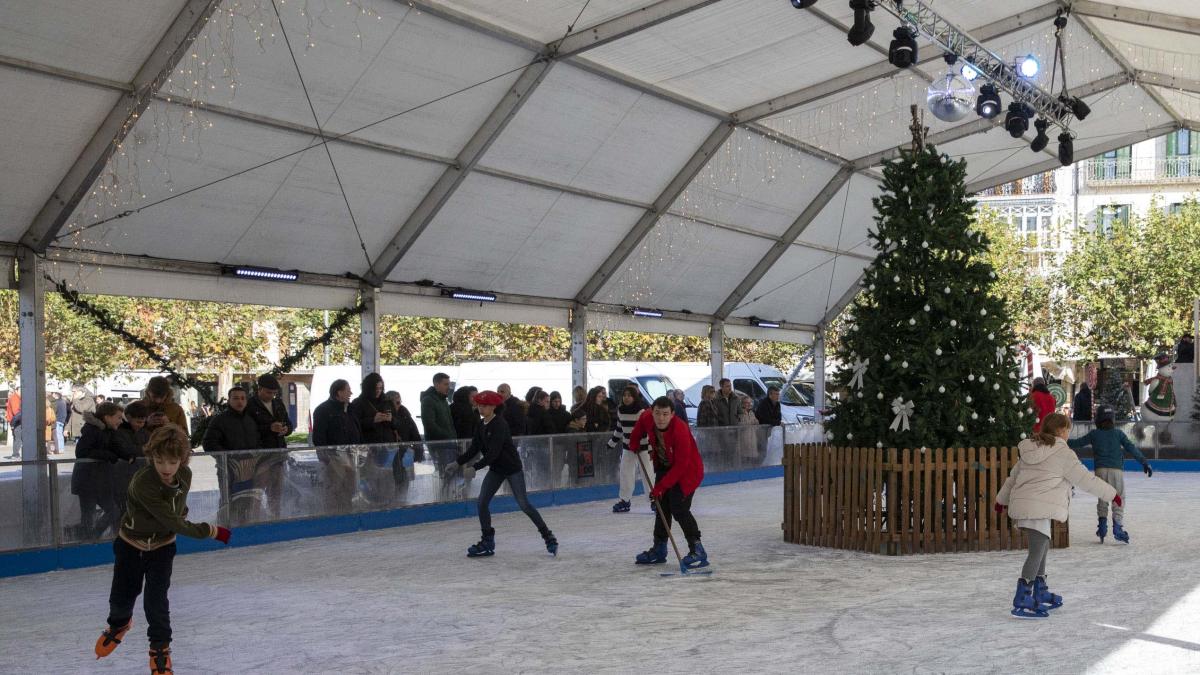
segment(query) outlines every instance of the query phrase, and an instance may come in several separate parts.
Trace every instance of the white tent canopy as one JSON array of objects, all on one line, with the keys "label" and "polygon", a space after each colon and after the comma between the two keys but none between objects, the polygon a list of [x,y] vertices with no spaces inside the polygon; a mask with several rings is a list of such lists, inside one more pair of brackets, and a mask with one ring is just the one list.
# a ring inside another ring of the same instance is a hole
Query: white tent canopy
[{"label": "white tent canopy", "polygon": [[[282,31],[270,0],[98,0],[86,3],[21,0],[0,4],[0,157],[9,168],[0,178],[0,253],[11,257],[19,244],[45,255],[49,275],[85,291],[318,307],[351,304],[363,278],[381,287],[381,312],[487,318],[565,325],[568,308],[588,305],[593,316],[635,305],[665,310],[664,320],[629,326],[692,333],[687,321],[745,327],[753,316],[784,322],[798,340],[828,320],[848,301],[871,254],[867,241],[880,163],[909,139],[909,104],[924,102],[925,87],[946,68],[935,48],[921,41],[921,67],[899,72],[885,61],[894,18],[876,10],[874,41],[854,48],[844,38],[851,13],[844,1],[824,0],[800,12],[783,0],[427,0],[277,1]],[[1091,117],[1073,124],[1077,159],[1190,125],[1200,116],[1200,31],[1200,2],[1129,0],[1120,7],[1096,2],[941,0],[932,7],[1005,58],[1032,52],[1050,67],[1055,11],[1074,5],[1065,37],[1068,84],[1092,106]],[[1037,155],[994,122],[973,117],[950,125],[928,116],[933,139],[945,153],[968,160],[970,187],[982,188],[1055,167],[1054,146]],[[229,264],[301,270],[303,288],[220,277]],[[439,285],[493,291],[502,302],[487,309],[440,298]]]}]

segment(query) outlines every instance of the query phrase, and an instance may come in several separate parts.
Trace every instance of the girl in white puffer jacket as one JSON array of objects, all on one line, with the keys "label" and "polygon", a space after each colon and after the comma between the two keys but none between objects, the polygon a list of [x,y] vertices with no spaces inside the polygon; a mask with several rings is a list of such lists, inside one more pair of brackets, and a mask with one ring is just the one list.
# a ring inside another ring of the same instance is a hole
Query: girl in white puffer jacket
[{"label": "girl in white puffer jacket", "polygon": [[1054,412],[1043,419],[1040,432],[1018,444],[1020,458],[997,495],[996,512],[1002,512],[1007,508],[1008,514],[1027,535],[1029,551],[1013,602],[1012,616],[1019,618],[1046,618],[1050,610],[1062,606],[1062,598],[1049,592],[1045,578],[1045,562],[1050,543],[1051,520],[1067,522],[1072,487],[1076,487],[1107,501],[1120,505],[1120,498],[1114,488],[1088,471],[1066,443],[1072,425],[1066,416]]}]

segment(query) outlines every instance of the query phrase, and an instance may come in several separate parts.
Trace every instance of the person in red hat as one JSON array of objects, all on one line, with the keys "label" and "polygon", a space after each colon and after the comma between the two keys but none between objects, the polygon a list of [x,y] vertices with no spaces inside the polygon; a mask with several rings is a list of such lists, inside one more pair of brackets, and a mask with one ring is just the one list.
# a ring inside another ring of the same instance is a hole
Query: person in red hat
[{"label": "person in red hat", "polygon": [[693,497],[704,477],[703,462],[688,424],[675,416],[673,402],[665,396],[655,400],[651,408],[642,412],[629,436],[628,448],[647,451],[641,444],[643,437],[649,437],[648,447],[655,470],[655,480],[650,495],[658,504],[661,517],[655,519],[653,547],[635,557],[636,564],[661,564],[667,561],[668,528],[673,518],[680,524],[688,544],[689,554],[680,561],[687,568],[701,568],[709,565],[707,554],[700,540],[701,534],[697,523],[690,510]]},{"label": "person in red hat", "polygon": [[[468,548],[468,557],[493,556],[495,549],[495,531],[491,524],[490,501],[506,481],[519,507],[532,521],[544,539],[547,550],[552,555],[557,555],[558,541],[527,497],[523,467],[509,427],[503,416],[496,415],[496,408],[505,405],[504,397],[494,391],[486,390],[475,395],[474,402],[482,418],[482,423],[477,429],[468,450],[446,468],[445,477],[449,478],[461,470],[465,479],[471,480],[477,470],[487,467],[488,471],[483,478],[477,502],[482,535],[480,542]],[[468,468],[463,466],[478,455],[483,456]]]}]

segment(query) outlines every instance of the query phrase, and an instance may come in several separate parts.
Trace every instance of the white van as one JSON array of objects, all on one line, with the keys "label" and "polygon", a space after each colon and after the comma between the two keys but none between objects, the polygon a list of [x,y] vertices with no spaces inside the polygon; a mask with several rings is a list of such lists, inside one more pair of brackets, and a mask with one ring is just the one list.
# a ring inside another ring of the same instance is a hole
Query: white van
[{"label": "white van", "polygon": [[[420,394],[431,386],[434,373],[443,372],[450,376],[452,390],[455,385],[458,374],[458,366],[382,366],[380,374],[384,381],[385,391],[397,391],[401,396],[401,402],[411,413],[419,428],[424,434],[421,416]],[[328,399],[330,386],[336,379],[345,379],[350,383],[355,398],[361,393],[362,370],[360,365],[344,365],[340,366],[318,366],[314,368],[311,390],[310,410],[314,410],[321,403]]]},{"label": "white van", "polygon": [[[808,423],[816,420],[813,405],[813,392],[811,384],[793,381],[791,386],[784,388],[788,377],[776,368],[762,363],[726,362],[723,369],[724,376],[731,380],[734,389],[751,398],[756,403],[766,396],[768,388],[773,386],[781,388],[781,411],[784,423]],[[654,363],[662,372],[672,376],[685,389],[688,406],[689,417],[694,423],[696,415],[695,405],[700,399],[700,392],[704,385],[711,384],[711,368],[709,364],[696,362],[680,363]]]}]

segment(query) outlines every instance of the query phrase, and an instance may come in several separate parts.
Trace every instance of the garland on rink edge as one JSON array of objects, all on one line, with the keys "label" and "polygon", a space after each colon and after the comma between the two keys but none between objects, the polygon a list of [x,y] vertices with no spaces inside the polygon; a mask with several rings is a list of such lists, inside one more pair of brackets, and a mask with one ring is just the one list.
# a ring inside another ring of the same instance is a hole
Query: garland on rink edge
[{"label": "garland on rink edge", "polygon": [[[227,406],[223,396],[219,401],[208,384],[193,379],[177,371],[169,359],[162,355],[153,344],[126,329],[123,321],[119,320],[107,310],[91,303],[80,295],[78,291],[68,288],[64,281],[57,281],[47,276],[59,294],[77,314],[89,319],[100,328],[120,338],[140,351],[156,365],[160,371],[167,373],[177,385],[196,390],[215,415]],[[269,373],[278,376],[289,372],[305,359],[316,347],[329,345],[334,335],[348,324],[350,320],[362,314],[367,309],[361,299],[355,306],[341,309],[322,334],[306,340],[297,351],[284,357]],[[210,415],[192,430],[191,447],[199,447],[203,437]]]}]

